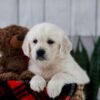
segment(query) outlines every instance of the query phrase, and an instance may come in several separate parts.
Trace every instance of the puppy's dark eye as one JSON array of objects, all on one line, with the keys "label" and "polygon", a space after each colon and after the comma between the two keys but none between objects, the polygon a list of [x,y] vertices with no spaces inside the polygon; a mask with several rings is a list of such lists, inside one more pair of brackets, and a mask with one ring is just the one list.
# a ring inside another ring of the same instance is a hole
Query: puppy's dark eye
[{"label": "puppy's dark eye", "polygon": [[33,39],[33,43],[37,44],[36,43],[38,42],[36,38],[34,41]]},{"label": "puppy's dark eye", "polygon": [[54,41],[52,40],[48,40],[47,43],[51,45],[52,44],[54,44]]}]

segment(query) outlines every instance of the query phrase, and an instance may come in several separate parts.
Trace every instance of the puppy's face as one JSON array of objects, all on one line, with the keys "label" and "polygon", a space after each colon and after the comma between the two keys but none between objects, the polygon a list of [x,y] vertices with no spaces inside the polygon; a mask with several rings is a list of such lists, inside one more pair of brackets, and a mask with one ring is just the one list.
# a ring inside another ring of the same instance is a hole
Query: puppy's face
[{"label": "puppy's face", "polygon": [[25,54],[29,57],[34,61],[40,63],[38,62],[43,63],[51,63],[57,59],[65,55],[66,51],[67,52],[69,48],[68,44],[69,46],[68,41],[70,40],[65,39],[65,36],[64,36],[62,31],[57,27],[51,24],[45,23],[43,24],[41,24],[37,25],[30,30],[27,35],[25,39],[22,47]]}]

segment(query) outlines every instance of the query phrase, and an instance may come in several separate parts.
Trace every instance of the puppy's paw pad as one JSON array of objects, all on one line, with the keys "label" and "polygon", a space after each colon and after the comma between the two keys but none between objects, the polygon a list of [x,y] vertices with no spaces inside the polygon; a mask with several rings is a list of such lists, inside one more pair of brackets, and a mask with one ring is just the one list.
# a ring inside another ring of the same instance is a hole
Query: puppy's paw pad
[{"label": "puppy's paw pad", "polygon": [[37,75],[35,76],[31,79],[30,84],[31,89],[38,92],[43,91],[46,85],[46,81],[40,76]]},{"label": "puppy's paw pad", "polygon": [[47,88],[47,92],[49,96],[49,97],[54,99],[56,97],[60,95],[62,88],[60,84],[56,82],[52,81],[51,80],[48,84]]}]

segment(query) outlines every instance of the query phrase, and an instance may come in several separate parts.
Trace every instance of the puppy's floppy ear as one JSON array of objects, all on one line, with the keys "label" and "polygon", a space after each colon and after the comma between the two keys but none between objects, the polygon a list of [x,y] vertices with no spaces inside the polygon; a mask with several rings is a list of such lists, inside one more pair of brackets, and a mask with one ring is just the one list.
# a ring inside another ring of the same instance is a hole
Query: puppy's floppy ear
[{"label": "puppy's floppy ear", "polygon": [[62,38],[60,49],[60,52],[61,56],[65,56],[68,52],[69,54],[72,49],[72,44],[67,36],[64,34]]},{"label": "puppy's floppy ear", "polygon": [[22,45],[22,49],[24,53],[27,57],[30,57],[31,47],[30,49],[29,38],[27,34],[24,40]]}]

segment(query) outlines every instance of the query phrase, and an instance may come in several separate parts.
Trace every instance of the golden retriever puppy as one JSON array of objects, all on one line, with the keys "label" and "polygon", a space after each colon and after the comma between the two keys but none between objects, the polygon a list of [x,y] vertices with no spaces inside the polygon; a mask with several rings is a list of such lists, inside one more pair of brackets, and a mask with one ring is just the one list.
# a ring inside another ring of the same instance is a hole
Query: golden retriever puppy
[{"label": "golden retriever puppy", "polygon": [[47,85],[47,89],[48,95],[52,98],[54,98],[60,94],[63,86],[66,84],[74,83],[81,84],[85,84],[89,82],[89,79],[86,73],[75,61],[71,55],[70,52],[72,49],[72,45],[69,39],[63,31],[63,30],[56,26],[52,24],[48,23],[42,23],[34,26],[27,34],[24,40],[22,47],[24,54],[30,58],[28,69],[30,71],[34,73],[36,75],[31,79],[30,83],[30,87],[34,90],[39,92],[43,90],[46,85]]}]

